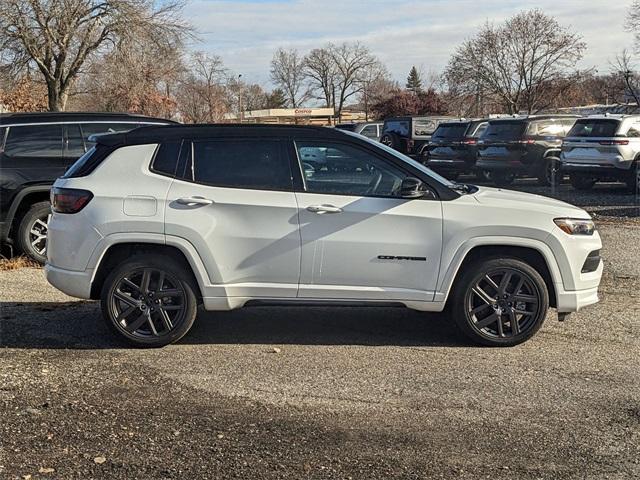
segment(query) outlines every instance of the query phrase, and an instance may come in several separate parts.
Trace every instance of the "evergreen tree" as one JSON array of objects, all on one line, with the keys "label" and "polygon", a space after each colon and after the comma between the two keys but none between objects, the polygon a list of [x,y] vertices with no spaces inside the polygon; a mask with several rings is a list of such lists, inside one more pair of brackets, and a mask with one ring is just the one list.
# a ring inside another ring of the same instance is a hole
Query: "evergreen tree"
[{"label": "evergreen tree", "polygon": [[415,66],[412,67],[407,78],[406,89],[410,91],[415,94],[421,93],[422,89],[422,81],[420,77],[420,74]]},{"label": "evergreen tree", "polygon": [[270,109],[277,109],[286,107],[287,101],[283,90],[279,88],[275,88],[271,93],[266,94],[265,108]]}]

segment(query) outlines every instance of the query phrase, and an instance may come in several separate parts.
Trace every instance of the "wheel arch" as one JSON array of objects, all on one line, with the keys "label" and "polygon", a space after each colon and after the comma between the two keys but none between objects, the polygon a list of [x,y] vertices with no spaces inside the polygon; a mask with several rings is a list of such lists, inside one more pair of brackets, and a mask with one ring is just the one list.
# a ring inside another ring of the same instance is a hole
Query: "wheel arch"
[{"label": "wheel arch", "polygon": [[17,193],[12,202],[7,214],[6,223],[8,226],[5,233],[6,237],[2,240],[10,239],[14,235],[19,223],[25,214],[33,204],[44,201],[49,201],[51,185],[37,185],[26,187]]},{"label": "wheel arch", "polygon": [[112,269],[121,262],[136,255],[149,254],[154,254],[170,258],[182,266],[191,278],[194,286],[197,288],[196,294],[199,302],[202,300],[204,291],[203,286],[203,280],[198,273],[198,266],[194,264],[189,252],[185,253],[178,245],[168,245],[163,243],[159,243],[135,241],[123,241],[114,243],[108,246],[101,256],[95,268],[93,278],[91,283],[90,298],[95,300],[100,298],[100,294],[105,280]]},{"label": "wheel arch", "polygon": [[457,281],[465,270],[477,260],[485,258],[505,257],[519,259],[532,266],[543,278],[547,287],[551,307],[557,307],[557,295],[555,283],[561,282],[560,274],[554,257],[550,250],[533,244],[524,244],[519,241],[496,241],[471,245],[461,247],[452,265],[446,273],[443,279],[439,295],[443,295],[442,301],[448,302],[451,297],[451,292]]},{"label": "wheel arch", "polygon": [[561,152],[561,148],[549,148],[551,149],[547,149],[543,155],[543,158],[547,158],[552,156],[557,158],[560,159]]}]

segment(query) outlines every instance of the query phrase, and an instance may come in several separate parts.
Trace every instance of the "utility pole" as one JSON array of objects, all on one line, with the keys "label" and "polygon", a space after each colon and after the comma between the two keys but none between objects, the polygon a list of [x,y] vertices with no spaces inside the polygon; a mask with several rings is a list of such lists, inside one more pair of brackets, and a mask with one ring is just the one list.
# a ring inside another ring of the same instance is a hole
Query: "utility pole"
[{"label": "utility pole", "polygon": [[239,119],[239,123],[243,123],[243,119],[242,98],[242,81],[241,83],[242,74],[238,74],[238,90],[239,104],[238,109],[239,107],[239,113],[238,117]]}]

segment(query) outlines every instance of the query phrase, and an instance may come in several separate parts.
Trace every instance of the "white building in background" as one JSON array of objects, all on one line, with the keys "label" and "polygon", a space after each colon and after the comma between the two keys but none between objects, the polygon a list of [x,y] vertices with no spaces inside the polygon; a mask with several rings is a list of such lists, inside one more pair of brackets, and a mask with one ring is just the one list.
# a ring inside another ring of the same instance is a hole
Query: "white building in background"
[{"label": "white building in background", "polygon": [[294,109],[271,109],[251,110],[242,112],[242,117],[238,118],[237,114],[229,114],[225,115],[225,120],[235,122],[258,123],[281,124],[291,124],[296,123],[303,124],[330,125],[333,117],[335,113],[333,108],[298,108]]}]

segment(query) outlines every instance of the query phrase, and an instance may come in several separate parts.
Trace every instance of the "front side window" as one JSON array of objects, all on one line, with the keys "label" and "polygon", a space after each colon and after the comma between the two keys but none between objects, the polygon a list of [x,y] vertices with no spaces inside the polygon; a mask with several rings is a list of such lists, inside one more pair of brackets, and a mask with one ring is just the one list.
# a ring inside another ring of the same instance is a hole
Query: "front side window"
[{"label": "front side window", "polygon": [[10,157],[54,157],[61,158],[63,141],[62,128],[61,124],[54,125],[30,125],[10,127],[7,137],[5,147],[5,154]]},{"label": "front side window", "polygon": [[360,133],[360,134],[369,138],[378,138],[377,126],[375,125],[368,125],[364,127]]},{"label": "front side window", "polygon": [[209,141],[193,141],[193,181],[207,185],[223,187],[274,190],[292,190],[291,170],[288,158],[283,149],[282,142],[277,140],[259,139],[222,139]]},{"label": "front side window", "polygon": [[[360,196],[400,197],[400,189],[402,182],[408,175],[397,167],[363,149],[340,143],[298,141],[296,145],[302,169],[306,191],[312,193]],[[309,158],[313,151],[315,158],[322,158],[320,162],[304,161]]]}]

